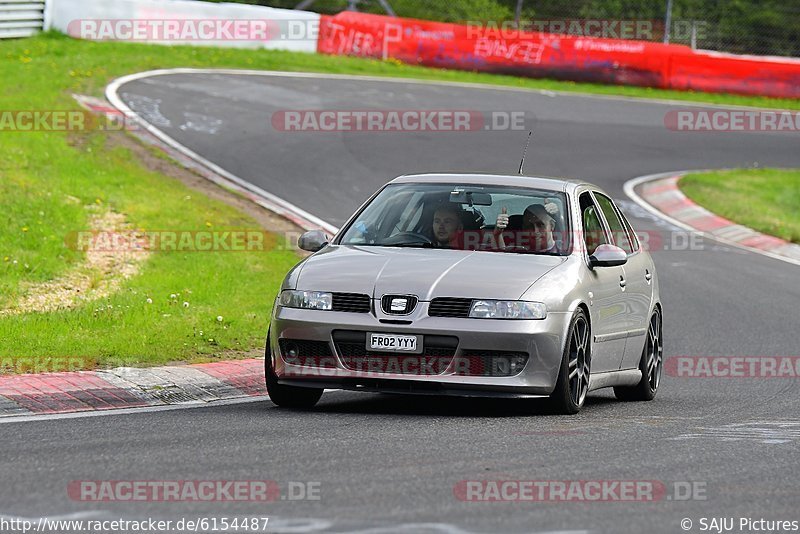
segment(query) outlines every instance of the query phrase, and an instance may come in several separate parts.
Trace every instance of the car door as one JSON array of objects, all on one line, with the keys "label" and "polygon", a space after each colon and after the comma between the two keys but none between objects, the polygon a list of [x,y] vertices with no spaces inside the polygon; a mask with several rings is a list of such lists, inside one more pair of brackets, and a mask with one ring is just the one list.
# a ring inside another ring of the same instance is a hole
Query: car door
[{"label": "car door", "polygon": [[[627,326],[625,312],[624,289],[621,285],[625,278],[623,266],[616,267],[599,267],[588,270],[591,294],[589,298],[593,342],[593,348],[591,369],[593,373],[605,372],[617,370],[624,353]],[[611,239],[600,210],[589,192],[585,192],[579,196],[583,237],[587,260],[599,245],[611,243]]]},{"label": "car door", "polygon": [[627,339],[624,353],[619,362],[620,368],[625,369],[637,367],[644,344],[649,311],[652,300],[652,277],[653,267],[648,256],[642,253],[629,224],[612,199],[601,193],[595,192],[595,198],[605,218],[610,230],[613,243],[624,250],[628,256],[628,260],[624,267],[626,285],[625,289],[626,321]]}]

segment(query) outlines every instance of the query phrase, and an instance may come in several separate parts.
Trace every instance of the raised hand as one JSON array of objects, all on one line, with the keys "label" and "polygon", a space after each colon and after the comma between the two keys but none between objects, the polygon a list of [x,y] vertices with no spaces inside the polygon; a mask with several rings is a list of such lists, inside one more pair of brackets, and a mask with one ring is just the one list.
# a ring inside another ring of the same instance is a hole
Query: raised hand
[{"label": "raised hand", "polygon": [[505,230],[507,228],[509,221],[509,217],[507,211],[507,207],[502,207],[500,213],[497,218],[495,229],[501,231]]}]

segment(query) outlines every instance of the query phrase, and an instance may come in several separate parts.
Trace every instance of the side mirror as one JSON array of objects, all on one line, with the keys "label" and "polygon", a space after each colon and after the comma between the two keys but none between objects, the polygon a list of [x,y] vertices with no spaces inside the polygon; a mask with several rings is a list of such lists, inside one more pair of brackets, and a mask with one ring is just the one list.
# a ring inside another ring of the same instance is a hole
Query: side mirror
[{"label": "side mirror", "polygon": [[609,244],[603,244],[598,246],[594,253],[589,258],[589,264],[590,268],[601,267],[611,267],[624,265],[627,261],[627,255],[625,251],[619,247]]},{"label": "side mirror", "polygon": [[320,230],[313,230],[302,234],[298,240],[298,247],[303,250],[311,252],[317,252],[328,244],[328,239],[324,232]]}]

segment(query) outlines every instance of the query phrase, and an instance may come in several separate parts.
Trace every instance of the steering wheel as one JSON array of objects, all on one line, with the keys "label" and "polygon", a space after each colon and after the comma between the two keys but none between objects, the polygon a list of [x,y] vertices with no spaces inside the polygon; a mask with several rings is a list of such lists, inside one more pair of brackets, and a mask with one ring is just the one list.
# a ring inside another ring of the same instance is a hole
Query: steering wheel
[{"label": "steering wheel", "polygon": [[427,235],[415,232],[408,231],[404,232],[401,232],[383,240],[381,244],[386,245],[393,245],[400,244],[421,242],[422,244],[429,245],[433,244],[433,242]]}]

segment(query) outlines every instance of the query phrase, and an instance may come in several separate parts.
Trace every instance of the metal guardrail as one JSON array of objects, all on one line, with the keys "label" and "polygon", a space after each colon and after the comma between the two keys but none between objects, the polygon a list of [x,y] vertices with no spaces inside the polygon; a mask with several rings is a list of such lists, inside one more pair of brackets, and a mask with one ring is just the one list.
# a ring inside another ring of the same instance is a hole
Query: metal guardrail
[{"label": "metal guardrail", "polygon": [[11,38],[26,37],[32,35],[41,30],[45,27],[46,11],[46,0],[0,0],[0,39],[5,38]]}]

